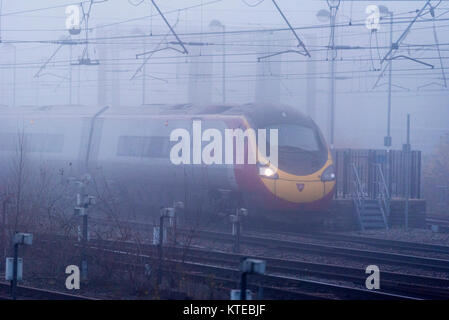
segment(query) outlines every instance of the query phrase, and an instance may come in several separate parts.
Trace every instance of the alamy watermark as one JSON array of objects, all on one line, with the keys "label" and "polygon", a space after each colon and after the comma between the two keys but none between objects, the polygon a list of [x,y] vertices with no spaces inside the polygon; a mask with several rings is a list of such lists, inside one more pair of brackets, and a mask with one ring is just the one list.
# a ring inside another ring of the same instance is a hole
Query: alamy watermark
[{"label": "alamy watermark", "polygon": [[[274,170],[277,170],[278,162],[278,129],[269,129],[269,156],[267,153],[267,129],[258,129],[256,136],[256,131],[251,128],[244,130],[239,128],[233,129],[224,129],[224,147],[223,144],[223,136],[222,131],[214,128],[209,128],[202,131],[202,120],[193,120],[192,129],[192,138],[189,131],[183,128],[179,128],[172,131],[170,135],[170,141],[177,142],[170,150],[170,159],[172,163],[176,165],[183,164],[205,164],[209,165],[214,164],[257,164],[266,165],[270,164]],[[207,143],[203,148],[203,142]],[[245,145],[245,138],[247,142]]]},{"label": "alamy watermark", "polygon": [[69,275],[66,279],[65,283],[66,289],[71,290],[79,290],[80,288],[80,270],[78,266],[74,265],[70,265],[66,267],[65,272],[65,273]]},{"label": "alamy watermark", "polygon": [[80,6],[78,5],[70,5],[66,7],[65,12],[67,16],[65,21],[65,25],[68,30],[75,29],[79,29],[80,27]]},{"label": "alamy watermark", "polygon": [[376,5],[368,5],[365,10],[365,13],[369,15],[368,16],[365,21],[365,23],[366,27],[370,30],[377,30],[379,29],[380,15],[380,11],[378,6]]},{"label": "alamy watermark", "polygon": [[376,290],[380,289],[380,270],[378,266],[376,265],[369,265],[368,267],[367,265],[365,272],[366,274],[370,274],[367,278],[365,282],[365,285],[367,289],[371,290],[375,289]]}]

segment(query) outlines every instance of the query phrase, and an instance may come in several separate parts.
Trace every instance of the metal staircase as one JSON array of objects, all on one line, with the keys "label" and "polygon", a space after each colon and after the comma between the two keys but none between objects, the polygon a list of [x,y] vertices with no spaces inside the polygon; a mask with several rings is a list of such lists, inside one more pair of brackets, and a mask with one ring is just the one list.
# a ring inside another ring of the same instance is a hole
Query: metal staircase
[{"label": "metal staircase", "polygon": [[356,165],[352,163],[354,189],[353,194],[354,207],[356,212],[361,230],[384,229],[388,229],[388,222],[387,218],[389,214],[390,207],[388,190],[380,165],[376,165],[376,175],[378,178],[376,181],[379,191],[375,199],[371,199],[365,191],[360,179]]}]

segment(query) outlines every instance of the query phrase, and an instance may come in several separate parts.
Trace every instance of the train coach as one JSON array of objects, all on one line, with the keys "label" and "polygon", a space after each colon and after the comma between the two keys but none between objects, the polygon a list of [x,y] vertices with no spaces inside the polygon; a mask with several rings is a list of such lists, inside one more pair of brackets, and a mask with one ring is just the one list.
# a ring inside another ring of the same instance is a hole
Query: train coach
[{"label": "train coach", "polygon": [[[67,175],[77,176],[87,173],[94,177],[101,176],[113,184],[127,209],[142,214],[162,205],[170,205],[175,201],[184,201],[186,209],[217,213],[240,207],[246,207],[250,215],[278,216],[288,214],[298,218],[326,211],[332,199],[335,185],[335,175],[331,153],[317,125],[310,119],[291,107],[280,105],[262,105],[258,104],[195,106],[184,104],[132,107],[104,107],[100,108],[64,106],[0,108],[0,157],[3,162],[10,161],[16,156],[21,141],[28,160],[35,165],[42,165]],[[240,130],[244,154],[239,161],[239,134],[232,137],[232,146],[226,145],[227,130],[234,133]],[[263,145],[258,143],[260,131],[267,135]],[[176,132],[182,132],[188,136],[184,142]],[[195,123],[200,126],[200,134],[195,133]],[[275,152],[277,159],[272,161]],[[252,159],[251,151],[256,153]]]}]

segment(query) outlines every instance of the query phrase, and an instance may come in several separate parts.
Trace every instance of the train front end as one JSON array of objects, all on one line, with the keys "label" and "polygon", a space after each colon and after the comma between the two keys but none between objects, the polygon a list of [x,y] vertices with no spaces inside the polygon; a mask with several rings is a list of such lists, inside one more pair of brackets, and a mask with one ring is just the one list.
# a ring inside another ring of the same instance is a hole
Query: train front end
[{"label": "train front end", "polygon": [[246,166],[244,170],[236,170],[236,178],[242,190],[247,190],[245,198],[257,214],[265,213],[271,216],[289,215],[310,217],[327,211],[331,203],[334,193],[336,179],[333,162],[332,155],[318,127],[311,119],[288,107],[269,107],[265,108],[257,108],[254,112],[246,114],[247,126],[259,129],[265,129],[268,136],[266,149],[270,148],[270,136],[276,129],[277,135],[277,148],[278,158],[276,164],[268,161],[257,162],[256,166]]}]

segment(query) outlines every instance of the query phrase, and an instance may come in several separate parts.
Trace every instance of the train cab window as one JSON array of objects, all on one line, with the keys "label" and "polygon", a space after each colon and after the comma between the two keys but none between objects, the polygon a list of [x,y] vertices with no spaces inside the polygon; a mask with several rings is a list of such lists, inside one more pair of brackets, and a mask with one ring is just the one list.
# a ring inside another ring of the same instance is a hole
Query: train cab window
[{"label": "train cab window", "polygon": [[269,134],[269,129],[278,129],[278,142],[279,148],[288,149],[294,149],[302,151],[315,152],[321,151],[321,145],[318,137],[315,130],[313,128],[294,124],[281,124],[277,125],[271,125],[266,127],[267,131],[267,134]]},{"label": "train cab window", "polygon": [[[285,123],[283,124],[279,124],[266,126],[266,129],[278,129],[278,150],[279,154],[278,163],[279,168],[291,174],[298,175],[307,175],[317,171],[323,166],[327,158],[327,151],[323,142],[317,130],[313,127],[296,124]],[[267,142],[269,142],[269,137],[267,137]],[[267,135],[269,134],[269,130],[267,130]]]},{"label": "train cab window", "polygon": [[168,153],[169,141],[167,137],[163,137],[155,136],[151,137],[139,136],[120,136],[118,142],[117,155],[120,156],[148,158],[163,158],[168,157]]}]

